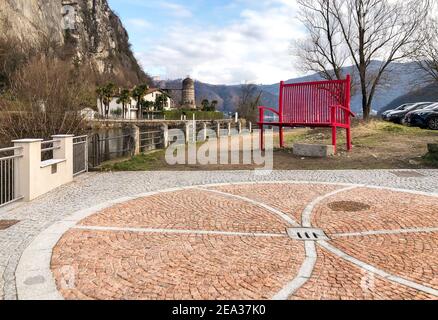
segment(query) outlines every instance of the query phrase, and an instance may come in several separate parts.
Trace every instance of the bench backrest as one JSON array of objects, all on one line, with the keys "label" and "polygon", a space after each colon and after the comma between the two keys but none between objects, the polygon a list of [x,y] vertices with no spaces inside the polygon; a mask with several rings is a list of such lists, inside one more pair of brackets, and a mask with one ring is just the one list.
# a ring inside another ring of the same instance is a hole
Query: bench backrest
[{"label": "bench backrest", "polygon": [[[331,122],[331,106],[340,105],[350,110],[350,77],[349,74],[345,80],[324,81],[290,84],[280,83],[280,94],[279,107],[280,117],[283,123],[312,124],[327,124]],[[338,123],[346,123],[345,111],[338,108],[336,111],[336,119]]]}]

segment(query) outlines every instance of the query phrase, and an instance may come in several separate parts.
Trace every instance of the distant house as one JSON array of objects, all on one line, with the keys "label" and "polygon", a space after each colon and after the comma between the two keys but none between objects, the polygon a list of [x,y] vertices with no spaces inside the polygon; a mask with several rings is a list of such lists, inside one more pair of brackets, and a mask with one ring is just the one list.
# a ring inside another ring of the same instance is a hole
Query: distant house
[{"label": "distant house", "polygon": [[95,118],[95,113],[96,113],[93,109],[89,108],[85,108],[81,110],[80,113],[82,117],[88,120],[91,120]]},{"label": "distant house", "polygon": [[[138,119],[138,113],[137,102],[135,99],[131,98],[129,103],[125,107],[125,114],[123,117],[123,107],[121,103],[117,103],[119,97],[113,97],[109,105],[109,118],[118,118],[123,119],[134,120]],[[163,96],[166,98],[163,102],[163,107],[165,111],[170,110],[174,108],[174,102],[170,96],[163,90],[154,88],[150,88],[142,100],[145,102],[150,102],[149,110],[144,109],[144,111],[155,111],[156,108],[155,105],[158,97]],[[100,99],[97,99],[97,105],[100,115],[104,117],[105,110],[101,110],[101,106]]]},{"label": "distant house", "polygon": [[[175,108],[174,102],[173,100],[164,90],[156,88],[151,88],[153,89],[149,89],[145,97],[144,96],[144,101],[148,101],[154,103],[156,102],[157,97],[162,96],[164,96],[166,99],[164,103],[164,110],[168,111]],[[155,110],[150,110],[153,111]]]}]

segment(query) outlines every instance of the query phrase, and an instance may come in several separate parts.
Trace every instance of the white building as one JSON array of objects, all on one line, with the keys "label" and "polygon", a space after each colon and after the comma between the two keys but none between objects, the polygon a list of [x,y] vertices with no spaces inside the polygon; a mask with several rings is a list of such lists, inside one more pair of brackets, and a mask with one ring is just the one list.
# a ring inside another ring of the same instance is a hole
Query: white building
[{"label": "white building", "polygon": [[170,110],[174,108],[174,104],[172,99],[170,98],[166,92],[160,89],[154,88],[153,89],[149,89],[146,95],[143,100],[155,103],[156,100],[158,96],[162,96],[163,95],[167,98],[165,103],[164,104],[164,110],[166,111]]},{"label": "white building", "polygon": [[[137,101],[133,98],[129,99],[131,100],[125,107],[125,114],[123,118],[123,107],[121,103],[117,103],[118,97],[113,97],[109,105],[109,118],[118,118],[123,119],[134,120],[138,119],[138,114]],[[164,106],[164,110],[167,111],[173,109],[174,105],[173,101],[166,93],[166,92],[160,89],[153,88],[148,90],[147,94],[144,96],[143,101],[147,101],[151,103],[151,104],[156,102],[157,97],[165,95],[166,99]],[[100,99],[97,100],[97,105],[100,115],[104,116],[105,109],[104,105],[101,109]],[[151,109],[143,111],[154,111],[154,106]]]}]

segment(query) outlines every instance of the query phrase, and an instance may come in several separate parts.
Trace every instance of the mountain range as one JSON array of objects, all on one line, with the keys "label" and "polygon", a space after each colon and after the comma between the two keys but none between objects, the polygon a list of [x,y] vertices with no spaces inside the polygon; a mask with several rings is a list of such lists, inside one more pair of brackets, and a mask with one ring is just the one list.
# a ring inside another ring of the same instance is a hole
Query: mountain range
[{"label": "mountain range", "polygon": [[[374,98],[373,107],[374,112],[380,112],[392,107],[408,102],[425,101],[438,101],[438,91],[436,85],[432,85],[427,81],[428,77],[425,71],[418,68],[417,64],[412,62],[406,63],[394,63],[388,67],[387,71],[376,91]],[[237,85],[213,85],[197,81],[195,83],[197,105],[204,99],[213,100],[218,100],[220,110],[230,112],[234,112],[241,92],[241,86]],[[259,90],[263,92],[261,104],[263,105],[277,108],[278,104],[279,83],[267,85],[258,85]],[[351,106],[354,112],[361,114],[361,95],[358,83],[353,83]],[[296,83],[323,80],[319,74],[312,74],[307,76],[285,80],[286,83]],[[181,88],[181,80],[164,81],[159,85],[171,88]],[[342,74],[351,74],[354,80],[356,72],[354,67],[347,67],[342,70]],[[369,68],[371,72],[379,66],[380,62],[374,61]]]}]

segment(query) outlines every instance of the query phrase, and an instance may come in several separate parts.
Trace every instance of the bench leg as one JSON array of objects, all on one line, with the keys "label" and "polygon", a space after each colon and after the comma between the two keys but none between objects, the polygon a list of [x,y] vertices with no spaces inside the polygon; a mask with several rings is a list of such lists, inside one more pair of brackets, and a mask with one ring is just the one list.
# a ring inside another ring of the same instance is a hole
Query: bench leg
[{"label": "bench leg", "polygon": [[260,125],[260,150],[264,150],[264,126],[262,125]]},{"label": "bench leg", "polygon": [[351,128],[347,128],[346,130],[347,130],[346,136],[347,144],[347,150],[350,151],[352,150],[352,143],[351,132]]},{"label": "bench leg", "polygon": [[336,154],[337,140],[337,128],[338,127],[334,126],[332,128],[332,145],[334,146],[334,150]]},{"label": "bench leg", "polygon": [[280,148],[284,148],[284,130],[282,126],[280,126],[279,129],[280,146]]}]

